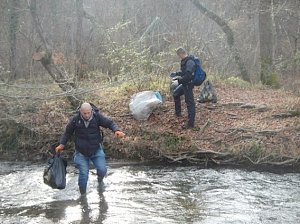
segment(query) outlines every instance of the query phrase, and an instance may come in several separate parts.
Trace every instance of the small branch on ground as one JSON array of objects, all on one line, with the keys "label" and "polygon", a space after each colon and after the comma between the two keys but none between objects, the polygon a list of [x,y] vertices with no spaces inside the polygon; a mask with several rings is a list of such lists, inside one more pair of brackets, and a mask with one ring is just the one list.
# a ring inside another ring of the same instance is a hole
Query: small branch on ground
[{"label": "small branch on ground", "polygon": [[202,135],[205,130],[211,123],[211,121],[209,120],[200,128],[199,133],[199,135]]}]

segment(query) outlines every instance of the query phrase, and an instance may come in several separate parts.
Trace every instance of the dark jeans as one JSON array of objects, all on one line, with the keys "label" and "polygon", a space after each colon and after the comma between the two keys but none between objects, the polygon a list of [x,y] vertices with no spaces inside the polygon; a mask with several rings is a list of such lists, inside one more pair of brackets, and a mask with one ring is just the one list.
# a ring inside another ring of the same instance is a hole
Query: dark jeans
[{"label": "dark jeans", "polygon": [[176,115],[182,114],[181,113],[181,102],[180,98],[183,94],[185,97],[185,102],[187,106],[188,114],[188,123],[187,123],[190,127],[194,127],[195,117],[195,104],[193,90],[194,86],[191,82],[190,84],[184,85],[183,85],[177,89],[176,90],[173,95],[175,104],[175,111]]}]

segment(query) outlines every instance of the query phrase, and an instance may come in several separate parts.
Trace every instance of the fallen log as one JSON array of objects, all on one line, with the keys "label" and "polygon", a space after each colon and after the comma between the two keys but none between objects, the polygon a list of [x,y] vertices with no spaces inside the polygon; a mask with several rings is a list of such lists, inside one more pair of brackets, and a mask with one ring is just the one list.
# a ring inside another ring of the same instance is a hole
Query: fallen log
[{"label": "fallen log", "polygon": [[281,119],[285,118],[292,117],[292,114],[290,113],[280,113],[276,114],[273,114],[272,117],[275,118],[281,118]]},{"label": "fallen log", "polygon": [[292,159],[291,159],[279,162],[264,162],[260,164],[272,165],[279,166],[288,165],[292,165],[298,161],[298,159],[294,159],[296,158]]},{"label": "fallen log", "polygon": [[239,115],[234,113],[228,112],[226,112],[226,114],[233,117],[237,117]]},{"label": "fallen log", "polygon": [[253,130],[253,128],[249,127],[234,127],[236,128],[232,128],[226,129],[231,132],[233,131],[242,132],[244,132],[245,133]]},{"label": "fallen log", "polygon": [[300,116],[300,111],[296,110],[292,111],[291,111],[284,113],[273,114],[272,117],[274,118],[285,119],[283,118],[295,117]]},{"label": "fallen log", "polygon": [[244,102],[228,102],[230,103],[222,104],[222,106],[233,107],[239,107],[245,104]]},{"label": "fallen log", "polygon": [[226,153],[218,152],[210,150],[202,150],[193,152],[195,154],[211,154],[221,156],[227,156],[231,155],[230,153]]},{"label": "fallen log", "polygon": [[273,136],[279,133],[279,131],[273,130],[262,130],[260,131],[256,131],[256,135],[257,134],[265,136]]},{"label": "fallen log", "polygon": [[257,107],[255,104],[245,103],[247,104],[244,104],[238,107],[245,109],[253,109]]}]

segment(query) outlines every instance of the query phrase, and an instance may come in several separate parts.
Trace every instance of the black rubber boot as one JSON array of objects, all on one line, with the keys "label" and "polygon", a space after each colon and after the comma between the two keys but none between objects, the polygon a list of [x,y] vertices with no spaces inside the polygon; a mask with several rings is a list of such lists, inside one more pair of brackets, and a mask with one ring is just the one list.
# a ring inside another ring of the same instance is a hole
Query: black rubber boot
[{"label": "black rubber boot", "polygon": [[102,176],[98,176],[98,183],[103,183],[103,181],[104,177]]},{"label": "black rubber boot", "polygon": [[180,113],[175,113],[176,117],[182,117],[182,114]]},{"label": "black rubber boot", "polygon": [[182,128],[184,130],[189,129],[193,129],[194,127],[195,126],[187,123],[183,125]]},{"label": "black rubber boot", "polygon": [[79,187],[79,190],[81,195],[85,195],[86,193],[86,188],[84,187]]},{"label": "black rubber boot", "polygon": [[98,191],[99,193],[103,193],[105,189],[105,186],[103,181],[104,177],[100,176],[98,176]]}]

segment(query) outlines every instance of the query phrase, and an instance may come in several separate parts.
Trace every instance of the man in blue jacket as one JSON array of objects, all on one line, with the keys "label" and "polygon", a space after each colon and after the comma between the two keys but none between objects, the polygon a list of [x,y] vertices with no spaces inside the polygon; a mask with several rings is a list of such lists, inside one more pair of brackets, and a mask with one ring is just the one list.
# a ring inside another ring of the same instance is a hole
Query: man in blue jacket
[{"label": "man in blue jacket", "polygon": [[185,97],[185,102],[187,106],[188,114],[188,120],[185,125],[183,125],[182,129],[187,129],[194,128],[195,118],[195,104],[193,90],[194,86],[193,81],[193,73],[194,73],[196,69],[196,65],[194,61],[194,57],[193,56],[189,56],[187,52],[184,48],[179,48],[176,52],[179,57],[181,60],[181,70],[172,76],[176,75],[175,76],[172,80],[177,80],[179,85],[181,85],[181,87],[176,90],[173,95],[175,104],[175,113],[177,117],[181,117],[182,116],[181,111],[181,100],[180,98],[183,94]]},{"label": "man in blue jacket", "polygon": [[86,192],[88,178],[89,172],[89,166],[90,160],[92,161],[97,170],[98,180],[101,184],[107,172],[105,157],[101,143],[102,141],[102,137],[101,133],[100,126],[111,129],[115,133],[116,137],[123,138],[125,135],[114,122],[100,114],[98,110],[94,110],[90,103],[83,103],[80,108],[78,114],[72,117],[66,127],[63,135],[60,140],[60,145],[56,147],[56,151],[59,152],[63,150],[67,142],[75,131],[75,152],[74,161],[76,166],[79,170],[79,176],[78,181],[79,189],[81,194],[85,194]]}]

